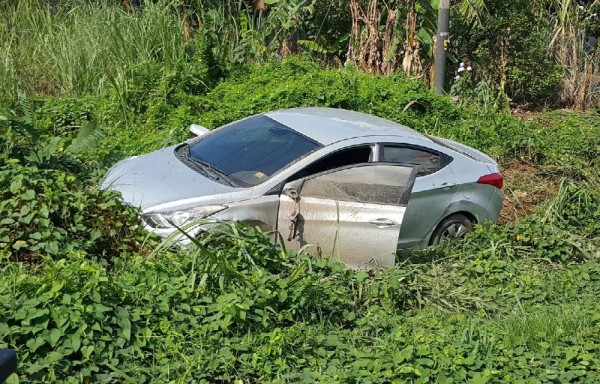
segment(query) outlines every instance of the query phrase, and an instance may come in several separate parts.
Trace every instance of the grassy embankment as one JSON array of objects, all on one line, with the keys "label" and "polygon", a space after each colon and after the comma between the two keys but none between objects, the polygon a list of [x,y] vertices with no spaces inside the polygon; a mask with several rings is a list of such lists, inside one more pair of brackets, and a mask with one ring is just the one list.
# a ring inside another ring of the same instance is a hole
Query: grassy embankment
[{"label": "grassy embankment", "polygon": [[[102,22],[82,28],[87,17],[75,12],[72,22],[42,21],[38,26],[57,47],[87,36],[90,40],[62,50],[65,58],[78,51],[87,58],[121,36],[124,47],[149,40],[147,60],[141,52],[111,67],[112,60],[97,60],[76,74],[57,77],[54,59],[35,58],[35,45],[23,48],[20,65],[11,64],[15,88],[6,91],[0,117],[2,140],[0,170],[0,346],[17,348],[21,361],[18,375],[22,382],[78,381],[168,382],[298,381],[345,382],[594,382],[600,380],[600,312],[597,300],[600,289],[599,117],[597,113],[549,112],[527,121],[473,107],[462,108],[403,77],[379,78],[349,69],[333,70],[300,59],[218,72],[201,40],[177,42],[172,54],[163,54],[172,40],[152,40],[149,30],[140,36],[114,32],[135,25],[159,26],[149,17],[159,10],[148,7],[148,21],[104,9],[109,28]],[[511,201],[504,225],[478,229],[461,244],[415,254],[392,270],[370,273],[347,271],[335,263],[287,254],[252,229],[235,227],[204,239],[199,249],[176,252],[157,248],[157,242],[138,227],[134,210],[120,206],[113,194],[96,190],[97,182],[106,166],[124,156],[145,152],[187,137],[186,126],[193,121],[212,127],[261,111],[302,105],[321,105],[365,111],[409,125],[419,130],[459,140],[496,156],[508,169],[507,194]],[[178,33],[176,18],[156,15]],[[0,40],[5,48],[16,37],[5,30]],[[17,100],[16,88],[29,90],[30,97]],[[115,45],[104,53],[109,57],[119,52]],[[49,81],[37,86],[39,74]],[[41,16],[32,10],[31,21]]]}]

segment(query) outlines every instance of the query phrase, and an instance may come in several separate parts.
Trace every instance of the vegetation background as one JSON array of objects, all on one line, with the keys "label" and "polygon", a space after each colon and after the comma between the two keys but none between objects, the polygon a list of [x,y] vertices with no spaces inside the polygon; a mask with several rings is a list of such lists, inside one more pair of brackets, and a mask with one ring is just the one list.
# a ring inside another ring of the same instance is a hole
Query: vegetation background
[{"label": "vegetation background", "polygon": [[[429,90],[437,1],[417,0],[110,1],[0,0],[0,337],[0,346],[18,350],[20,369],[10,382],[290,382],[591,383],[600,381],[600,162],[599,67],[600,5],[598,1],[545,0],[537,2],[484,0],[452,1],[450,61],[446,96],[437,96]],[[122,206],[114,192],[98,191],[97,184],[108,167],[125,156],[147,152],[188,138],[187,125],[196,122],[212,128],[258,112],[296,106],[331,106],[367,112],[411,126],[417,130],[459,140],[491,154],[501,162],[508,181],[502,224],[478,228],[462,242],[401,257],[396,267],[388,271],[350,272],[335,262],[291,253],[269,243],[266,234],[233,224],[200,240],[192,250],[168,250],[140,227],[135,209]]]}]

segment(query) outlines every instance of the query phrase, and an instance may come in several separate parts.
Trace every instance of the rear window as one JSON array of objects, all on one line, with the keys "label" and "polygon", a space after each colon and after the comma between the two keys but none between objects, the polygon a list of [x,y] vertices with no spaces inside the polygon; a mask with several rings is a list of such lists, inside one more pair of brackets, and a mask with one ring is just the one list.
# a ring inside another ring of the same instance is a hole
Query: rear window
[{"label": "rear window", "polygon": [[291,163],[320,147],[318,143],[306,137],[286,126],[266,116],[258,115],[226,126],[210,134],[191,145],[189,155],[191,159],[209,164],[242,186],[254,186],[260,184]]},{"label": "rear window", "polygon": [[425,176],[436,172],[442,168],[445,165],[440,155],[415,148],[400,146],[394,146],[386,145],[383,149],[383,160],[386,162],[414,164],[418,166],[418,171],[417,176]]}]

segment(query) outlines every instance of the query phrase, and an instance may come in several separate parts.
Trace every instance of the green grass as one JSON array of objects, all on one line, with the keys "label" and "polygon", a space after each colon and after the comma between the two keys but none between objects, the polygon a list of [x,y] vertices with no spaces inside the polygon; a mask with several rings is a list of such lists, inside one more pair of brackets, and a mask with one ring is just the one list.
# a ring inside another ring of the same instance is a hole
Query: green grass
[{"label": "green grass", "polygon": [[108,89],[126,87],[123,83],[129,73],[135,66],[150,62],[154,62],[166,67],[181,60],[185,54],[186,44],[183,33],[182,21],[175,7],[169,4],[149,2],[140,10],[128,11],[107,1],[102,4],[82,2],[75,5],[51,7],[47,1],[29,0],[15,2],[7,0],[0,2],[0,83],[4,84],[0,92],[0,100],[9,100],[15,97],[19,90],[34,94],[59,95],[105,94]]},{"label": "green grass", "polygon": [[[215,78],[204,51],[193,52],[194,66],[187,60],[169,68],[150,60],[131,70],[122,85],[104,92],[96,86],[79,90],[83,97],[20,97],[0,109],[0,219],[0,347],[14,347],[20,355],[20,382],[188,382],[211,383],[252,382],[401,383],[595,382],[600,380],[600,309],[596,301],[600,291],[600,194],[598,172],[597,114],[554,112],[537,115],[534,121],[522,122],[506,114],[491,114],[472,107],[461,107],[400,76],[381,78],[346,69],[328,69],[301,58],[235,69],[223,81]],[[279,108],[307,105],[341,107],[373,113],[427,132],[458,139],[503,159],[531,162],[561,188],[525,218],[501,226],[479,227],[462,243],[412,254],[391,270],[371,273],[348,271],[338,264],[306,256],[298,258],[269,243],[268,236],[252,229],[235,226],[201,239],[197,249],[175,250],[160,246],[139,227],[134,209],[121,206],[113,194],[97,190],[98,177],[119,157],[147,152],[188,137],[186,125],[195,121],[214,127],[251,114]],[[98,136],[89,135],[81,152],[69,150],[83,131],[89,130],[96,122]],[[141,17],[122,13],[118,18]]]},{"label": "green grass", "polygon": [[[118,381],[232,382],[239,379],[248,382],[379,382],[386,380],[401,382],[451,381],[498,382],[538,379],[549,382],[593,382],[599,378],[600,320],[596,298],[600,292],[599,261],[550,263],[538,260],[533,250],[514,259],[504,254],[491,255],[485,241],[471,238],[462,248],[476,247],[483,253],[474,255],[448,250],[445,258],[438,261],[408,264],[376,274],[355,273],[322,261],[289,258],[270,245],[266,237],[247,229],[231,229],[218,236],[202,240],[200,253],[159,252],[149,257],[131,255],[113,258],[114,268],[81,256],[71,255],[54,264],[48,263],[41,274],[15,264],[5,265],[2,273],[8,277],[0,286],[0,303],[8,316],[0,325],[6,343],[18,347],[24,358],[21,377],[28,381],[65,380],[76,372],[99,380],[94,371]],[[240,275],[232,275],[214,259],[233,265]],[[68,357],[68,363],[47,359],[48,352]],[[81,346],[94,346],[71,353],[75,338]],[[504,230],[495,227],[486,236],[498,236]],[[39,330],[47,321],[51,325],[48,331]],[[41,345],[31,344],[38,333]],[[210,259],[202,259],[206,251],[211,253]]]},{"label": "green grass", "polygon": [[577,345],[585,345],[589,337],[597,328],[597,319],[589,315],[599,309],[594,299],[589,297],[573,303],[558,305],[551,305],[536,307],[526,310],[522,310],[512,315],[496,320],[505,337],[506,347],[511,348],[523,346],[531,350],[539,350],[545,348],[554,348],[561,345],[563,341],[568,340]]}]

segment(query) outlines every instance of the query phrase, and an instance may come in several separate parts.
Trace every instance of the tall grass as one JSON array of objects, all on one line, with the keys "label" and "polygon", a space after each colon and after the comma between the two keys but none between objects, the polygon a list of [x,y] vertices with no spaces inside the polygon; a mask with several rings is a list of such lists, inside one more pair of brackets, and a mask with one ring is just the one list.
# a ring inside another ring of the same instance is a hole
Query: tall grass
[{"label": "tall grass", "polygon": [[585,109],[590,106],[597,105],[600,101],[600,50],[596,48],[586,48],[586,41],[590,32],[586,30],[585,25],[586,16],[583,12],[585,8],[577,2],[569,0],[555,0],[551,3],[556,10],[556,15],[552,29],[552,38],[549,45],[550,52],[554,54],[557,61],[564,70],[563,87],[560,97],[565,104],[580,109]]},{"label": "tall grass", "polygon": [[109,87],[120,82],[130,68],[138,64],[153,61],[166,66],[181,59],[185,55],[186,39],[183,32],[183,24],[179,12],[173,5],[161,2],[154,4],[149,2],[141,9],[128,10],[117,4],[106,1],[96,2],[80,2],[63,6],[51,6],[48,1],[34,0],[0,1],[0,90],[0,100],[13,98],[19,90],[37,94],[64,95],[101,94]]},{"label": "tall grass", "polygon": [[580,302],[558,305],[537,307],[531,308],[522,313],[517,313],[501,318],[500,326],[503,330],[505,335],[504,341],[510,347],[526,346],[530,349],[538,349],[545,344],[556,346],[567,340],[585,344],[586,336],[593,332],[594,322],[583,307],[588,306],[593,309],[594,305],[592,300],[585,298]]}]

